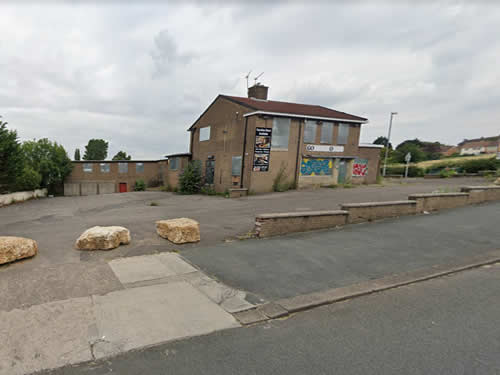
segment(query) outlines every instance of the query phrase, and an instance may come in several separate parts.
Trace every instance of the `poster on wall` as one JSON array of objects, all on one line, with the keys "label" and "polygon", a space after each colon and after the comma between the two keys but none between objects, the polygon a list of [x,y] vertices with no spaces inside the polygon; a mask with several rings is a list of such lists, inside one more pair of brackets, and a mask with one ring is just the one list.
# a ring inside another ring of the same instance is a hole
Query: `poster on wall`
[{"label": "poster on wall", "polygon": [[363,177],[367,175],[368,169],[368,159],[355,159],[354,163],[353,164],[353,171],[352,176],[355,177]]},{"label": "poster on wall", "polygon": [[269,170],[270,154],[271,146],[272,128],[261,128],[257,127],[256,130],[255,146],[253,167],[253,171],[267,172]]}]

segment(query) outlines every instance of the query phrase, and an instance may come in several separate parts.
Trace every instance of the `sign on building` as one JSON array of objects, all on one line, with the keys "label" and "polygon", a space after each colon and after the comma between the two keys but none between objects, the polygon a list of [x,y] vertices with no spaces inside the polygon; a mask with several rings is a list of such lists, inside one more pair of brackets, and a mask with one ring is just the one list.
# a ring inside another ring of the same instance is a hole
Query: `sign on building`
[{"label": "sign on building", "polygon": [[271,147],[272,129],[270,128],[261,128],[257,127],[256,130],[255,146],[253,166],[253,171],[259,171],[266,172],[269,170],[270,154]]},{"label": "sign on building", "polygon": [[363,177],[367,175],[368,169],[368,159],[362,159],[358,158],[354,160],[352,176],[357,177]]},{"label": "sign on building", "polygon": [[310,152],[326,152],[337,153],[344,152],[344,146],[332,145],[319,145],[310,144],[306,145],[306,150]]}]

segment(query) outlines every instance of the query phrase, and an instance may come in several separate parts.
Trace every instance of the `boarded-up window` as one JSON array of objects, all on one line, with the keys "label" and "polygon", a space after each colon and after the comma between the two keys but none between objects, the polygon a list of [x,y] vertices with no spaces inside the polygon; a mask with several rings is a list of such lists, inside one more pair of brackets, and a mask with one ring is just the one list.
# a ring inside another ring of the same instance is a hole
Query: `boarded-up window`
[{"label": "boarded-up window", "polygon": [[136,172],[137,174],[141,174],[144,173],[144,163],[136,163]]},{"label": "boarded-up window", "polygon": [[338,132],[337,143],[338,145],[342,145],[347,144],[348,140],[349,134],[350,125],[341,123],[339,126]]},{"label": "boarded-up window", "polygon": [[288,118],[274,118],[273,123],[271,143],[271,149],[280,149],[287,150],[289,141],[290,119]]},{"label": "boarded-up window", "polygon": [[323,122],[321,129],[321,143],[327,144],[331,144],[332,142],[333,128],[333,123],[329,122]]},{"label": "boarded-up window", "polygon": [[100,169],[101,173],[109,173],[110,171],[110,164],[108,163],[100,163]]},{"label": "boarded-up window", "polygon": [[317,122],[315,121],[310,120],[306,120],[305,124],[304,133],[304,143],[314,143],[316,138],[316,136]]},{"label": "boarded-up window", "polygon": [[83,171],[86,173],[92,173],[93,171],[93,164],[91,163],[84,163],[83,166]]},{"label": "boarded-up window", "polygon": [[233,156],[232,159],[232,176],[240,176],[241,174],[242,161],[242,157],[240,156]]},{"label": "boarded-up window", "polygon": [[118,163],[119,174],[120,173],[128,173],[128,163]]},{"label": "boarded-up window", "polygon": [[202,141],[206,141],[210,139],[210,126],[205,127],[201,128],[200,127],[199,138],[200,142]]}]

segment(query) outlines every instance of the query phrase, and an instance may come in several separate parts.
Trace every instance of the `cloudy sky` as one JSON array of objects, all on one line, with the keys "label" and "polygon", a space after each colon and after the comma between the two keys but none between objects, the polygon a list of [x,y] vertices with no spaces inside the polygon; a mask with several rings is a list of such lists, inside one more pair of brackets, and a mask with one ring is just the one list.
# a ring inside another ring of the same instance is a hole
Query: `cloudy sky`
[{"label": "cloudy sky", "polygon": [[394,1],[339,3],[330,6],[328,2],[273,2],[255,1],[250,6],[242,2],[209,1],[164,3],[157,1],[121,5],[116,2],[52,2],[45,6],[35,2],[0,2],[0,113],[23,140],[46,137],[63,144],[72,158],[75,147],[83,149],[89,138],[103,138],[110,142],[109,158],[122,148],[136,158],[157,159],[168,153],[188,151],[188,134],[186,130],[218,93],[246,96],[245,73],[251,69],[256,73],[265,72],[260,82],[270,86],[270,99],[318,104],[369,118],[370,122],[362,129],[362,142],[370,142],[387,132],[389,113],[398,110],[393,133],[394,144],[411,138],[455,144],[465,138],[500,135],[500,7],[491,2],[426,2],[422,5],[401,4]]}]

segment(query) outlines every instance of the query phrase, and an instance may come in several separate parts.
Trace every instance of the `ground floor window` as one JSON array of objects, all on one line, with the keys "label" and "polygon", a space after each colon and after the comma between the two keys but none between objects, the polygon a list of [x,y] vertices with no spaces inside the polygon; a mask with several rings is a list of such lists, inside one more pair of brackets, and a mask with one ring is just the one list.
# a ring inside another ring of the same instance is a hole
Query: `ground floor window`
[{"label": "ground floor window", "polygon": [[232,159],[232,176],[240,176],[241,174],[242,161],[242,157],[240,156],[233,156]]}]

